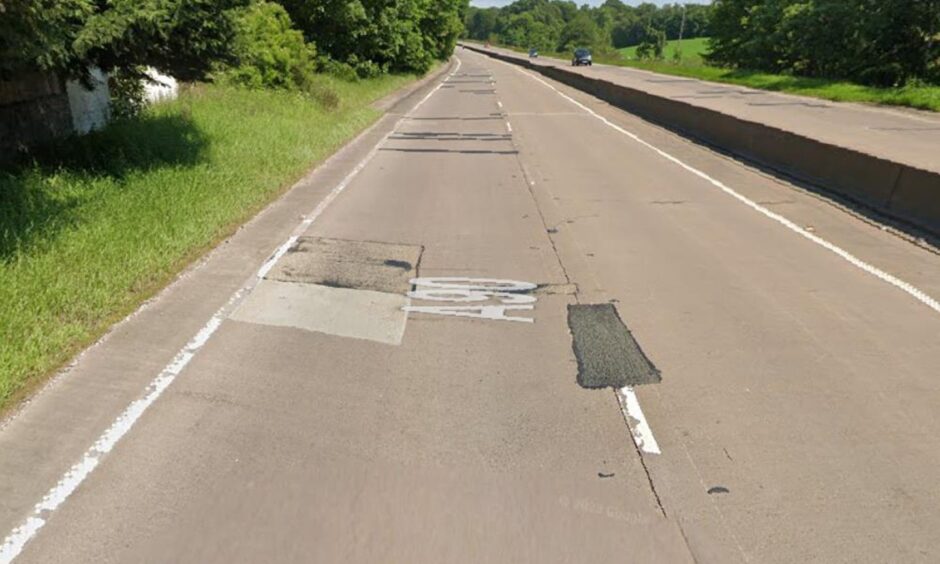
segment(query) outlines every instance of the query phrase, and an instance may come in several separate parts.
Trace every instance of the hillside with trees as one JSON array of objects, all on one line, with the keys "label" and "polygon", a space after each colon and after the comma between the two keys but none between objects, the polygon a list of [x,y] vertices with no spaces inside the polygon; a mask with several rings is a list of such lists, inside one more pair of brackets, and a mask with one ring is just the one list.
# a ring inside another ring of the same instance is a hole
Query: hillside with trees
[{"label": "hillside with trees", "polygon": [[575,45],[593,48],[597,62],[633,67],[661,73],[819,97],[831,100],[897,105],[940,111],[940,0],[714,0],[709,4],[625,5],[619,0],[609,0],[597,7],[559,0],[519,0],[501,8],[469,8],[465,21],[465,38],[525,50],[533,47],[545,54],[569,53]]},{"label": "hillside with trees", "polygon": [[902,85],[913,79],[940,84],[940,1],[930,0],[715,0],[711,21],[711,62],[718,65],[815,77],[844,78],[862,83],[883,86]]},{"label": "hillside with trees", "polygon": [[466,36],[472,39],[526,48],[533,47],[546,52],[568,51],[575,46],[591,47],[596,51],[604,52],[648,42],[707,36],[710,6],[698,4],[667,4],[661,7],[651,3],[629,6],[618,0],[607,0],[597,8],[561,0],[519,0],[502,8],[469,8],[465,19]]}]

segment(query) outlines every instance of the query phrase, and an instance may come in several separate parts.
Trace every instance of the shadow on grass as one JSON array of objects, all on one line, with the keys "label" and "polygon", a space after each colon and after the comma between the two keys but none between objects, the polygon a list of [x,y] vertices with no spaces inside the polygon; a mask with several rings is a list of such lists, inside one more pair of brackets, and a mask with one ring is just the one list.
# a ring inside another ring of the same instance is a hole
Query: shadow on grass
[{"label": "shadow on grass", "polygon": [[16,161],[3,165],[0,171],[0,263],[8,262],[18,254],[55,239],[62,230],[79,223],[81,206],[105,195],[108,190],[124,189],[128,175],[166,167],[193,166],[205,160],[209,141],[190,119],[182,115],[142,116],[113,123],[103,130],[81,137],[66,138],[21,155]]}]

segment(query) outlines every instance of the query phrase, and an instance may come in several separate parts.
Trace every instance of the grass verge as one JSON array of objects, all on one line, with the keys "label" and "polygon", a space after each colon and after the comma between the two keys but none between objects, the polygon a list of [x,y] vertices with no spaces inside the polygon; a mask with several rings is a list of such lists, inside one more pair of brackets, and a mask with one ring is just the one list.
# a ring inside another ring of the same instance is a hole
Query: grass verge
[{"label": "grass verge", "polygon": [[0,169],[0,413],[166,284],[189,263],[250,218],[309,170],[378,118],[381,113],[371,103],[414,80],[415,76],[387,76],[353,83],[324,79],[338,96],[338,106],[329,110],[309,97],[286,92],[254,91],[205,84],[184,91],[178,100],[153,107],[138,119],[114,123],[103,131],[61,143],[34,155],[31,162]]},{"label": "grass verge", "polygon": [[812,78],[734,69],[723,69],[705,64],[703,56],[708,50],[708,38],[698,38],[682,41],[682,60],[677,62],[673,58],[677,46],[676,42],[668,42],[665,52],[665,61],[637,60],[635,47],[621,49],[618,56],[602,58],[605,63],[642,69],[659,73],[738,85],[752,88],[814,97],[834,101],[901,106],[940,112],[940,86],[914,84],[898,88],[882,88],[866,86],[842,80]]}]

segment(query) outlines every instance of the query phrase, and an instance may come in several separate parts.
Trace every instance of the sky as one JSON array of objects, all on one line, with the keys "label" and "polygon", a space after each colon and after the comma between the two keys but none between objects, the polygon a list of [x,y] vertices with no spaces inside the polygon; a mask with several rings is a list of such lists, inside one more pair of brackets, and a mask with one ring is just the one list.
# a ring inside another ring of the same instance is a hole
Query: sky
[{"label": "sky", "polygon": [[[494,7],[504,6],[510,4],[513,0],[471,0],[470,4],[477,7]],[[659,5],[670,3],[691,3],[706,4],[711,3],[711,0],[646,0],[649,2]],[[593,6],[597,6],[603,3],[605,0],[573,0],[579,5],[586,3]],[[621,0],[628,5],[637,5],[643,2],[639,0]]]}]

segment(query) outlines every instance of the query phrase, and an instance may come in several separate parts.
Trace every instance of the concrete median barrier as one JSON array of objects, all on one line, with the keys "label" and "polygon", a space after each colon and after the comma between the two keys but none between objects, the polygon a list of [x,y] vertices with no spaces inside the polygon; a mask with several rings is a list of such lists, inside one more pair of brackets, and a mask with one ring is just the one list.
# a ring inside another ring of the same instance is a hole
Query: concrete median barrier
[{"label": "concrete median barrier", "polygon": [[519,65],[589,94],[647,120],[762,166],[823,189],[897,220],[940,235],[940,173],[922,169],[823,141],[754,121],[743,119],[721,112],[585,75],[580,69],[568,69],[541,62],[534,62],[523,56],[500,52],[464,43],[466,48],[506,62]]}]

